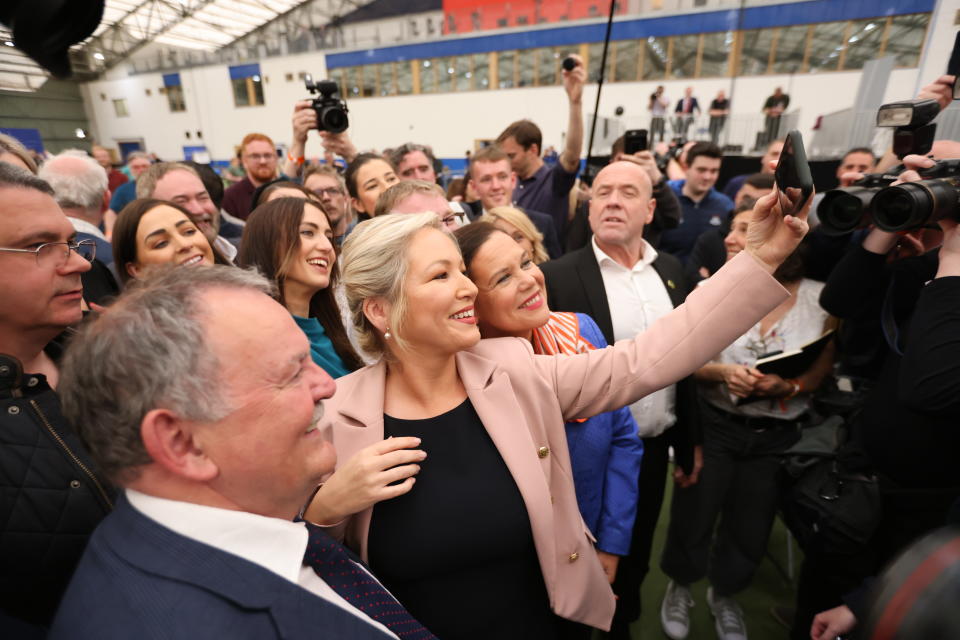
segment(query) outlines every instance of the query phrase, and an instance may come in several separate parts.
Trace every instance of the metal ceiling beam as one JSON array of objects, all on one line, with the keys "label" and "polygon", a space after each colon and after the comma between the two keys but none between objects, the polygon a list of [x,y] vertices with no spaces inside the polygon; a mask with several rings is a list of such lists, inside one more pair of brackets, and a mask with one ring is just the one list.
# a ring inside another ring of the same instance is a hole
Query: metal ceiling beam
[{"label": "metal ceiling beam", "polygon": [[[216,0],[181,0],[177,5],[166,0],[146,0],[136,8],[132,10],[99,35],[89,40],[84,47],[91,57],[95,52],[101,54],[104,58],[102,62],[104,69],[109,69],[196,13]],[[161,15],[160,6],[172,11],[172,18]],[[135,27],[139,34],[132,33],[131,27]]]}]

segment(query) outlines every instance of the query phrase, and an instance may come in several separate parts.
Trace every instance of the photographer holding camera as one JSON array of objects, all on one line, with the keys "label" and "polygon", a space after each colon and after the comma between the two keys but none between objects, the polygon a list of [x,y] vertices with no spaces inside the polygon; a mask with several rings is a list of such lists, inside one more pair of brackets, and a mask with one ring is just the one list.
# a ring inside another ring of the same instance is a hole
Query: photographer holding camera
[{"label": "photographer holding camera", "polygon": [[328,81],[314,83],[311,77],[307,75],[305,82],[308,91],[321,94],[317,98],[302,100],[295,103],[292,120],[293,134],[286,160],[282,166],[283,174],[290,177],[300,177],[305,160],[305,147],[309,131],[318,129],[325,151],[342,157],[347,164],[359,154],[346,131],[348,127],[347,108],[340,96],[335,83]]},{"label": "photographer holding camera", "polygon": [[[900,551],[918,537],[942,525],[952,503],[960,496],[960,477],[953,466],[960,441],[955,419],[941,406],[926,406],[934,398],[945,407],[957,401],[943,395],[956,362],[943,347],[949,344],[948,328],[932,325],[926,306],[943,309],[954,297],[948,297],[952,278],[937,284],[940,275],[960,275],[960,241],[957,237],[956,177],[922,178],[954,171],[955,163],[909,154],[902,161],[905,169],[888,189],[878,191],[868,209],[877,226],[909,225],[909,235],[875,228],[837,264],[821,295],[821,306],[833,315],[861,324],[864,331],[876,330],[882,355],[878,376],[867,394],[861,411],[850,426],[850,439],[838,456],[848,463],[859,458],[860,470],[875,473],[879,480],[881,510],[874,533],[862,552],[854,555],[807,553],[800,579],[792,638],[832,638],[851,629],[856,619],[850,609],[835,606],[867,576],[874,575]],[[937,224],[946,232],[940,252],[930,250],[942,243]],[[944,289],[946,300],[929,300]],[[942,197],[952,194],[952,205],[946,206]],[[950,145],[936,145],[933,152],[946,148]]]}]

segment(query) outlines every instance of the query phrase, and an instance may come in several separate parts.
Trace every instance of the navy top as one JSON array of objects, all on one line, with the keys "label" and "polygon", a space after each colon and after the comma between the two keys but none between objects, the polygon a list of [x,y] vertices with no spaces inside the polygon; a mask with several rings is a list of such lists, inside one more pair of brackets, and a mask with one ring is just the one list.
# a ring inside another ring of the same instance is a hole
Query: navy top
[{"label": "navy top", "polygon": [[525,210],[532,210],[547,213],[552,217],[558,234],[562,237],[566,228],[569,209],[569,193],[576,181],[578,171],[569,172],[558,162],[553,165],[544,164],[529,178],[519,180],[513,194],[513,199],[517,206]]},{"label": "navy top", "polygon": [[335,350],[331,341],[317,318],[304,318],[293,315],[294,319],[300,328],[307,336],[310,343],[311,353],[313,361],[327,372],[333,378],[339,378],[351,372],[345,365]]},{"label": "navy top", "polygon": [[682,193],[686,180],[674,180],[667,183],[673,190],[681,205],[682,211],[680,223],[678,228],[663,230],[659,250],[672,254],[685,263],[697,239],[703,232],[720,227],[734,208],[734,204],[732,200],[712,187],[698,203]]},{"label": "navy top", "polygon": [[555,622],[536,553],[529,517],[518,487],[469,399],[452,410],[429,419],[407,420],[384,415],[384,437],[416,436],[422,439],[422,449],[428,453],[410,493],[374,505],[369,531],[368,546],[370,565],[377,576],[415,618],[442,640],[552,640],[556,637]]},{"label": "navy top", "polygon": [[735,199],[737,194],[742,187],[748,177],[754,174],[740,174],[742,175],[735,176],[728,181],[723,191],[724,194],[732,200]]},{"label": "navy top", "polygon": [[114,191],[110,201],[109,208],[114,212],[118,213],[128,204],[136,198],[136,181],[132,180],[122,184]]}]

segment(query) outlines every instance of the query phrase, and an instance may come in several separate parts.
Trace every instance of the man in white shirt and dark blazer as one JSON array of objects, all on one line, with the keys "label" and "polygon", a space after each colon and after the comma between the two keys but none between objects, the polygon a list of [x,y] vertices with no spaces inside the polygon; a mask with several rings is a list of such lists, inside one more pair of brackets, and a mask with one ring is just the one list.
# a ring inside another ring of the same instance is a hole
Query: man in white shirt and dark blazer
[{"label": "man in white shirt and dark blazer", "polygon": [[[642,236],[644,227],[652,218],[655,207],[650,180],[643,168],[634,163],[621,161],[610,164],[599,173],[593,184],[589,220],[594,236],[587,246],[540,266],[546,278],[549,307],[553,310],[586,313],[594,319],[609,343],[632,337],[683,302],[689,290],[680,262],[673,256],[657,252]],[[695,384],[688,377],[677,384],[650,395],[630,407],[639,426],[645,449],[639,479],[641,497],[635,522],[630,555],[621,559],[613,588],[618,597],[617,610],[609,638],[629,638],[628,626],[640,615],[639,589],[648,570],[653,536],[665,488],[669,447],[673,446],[678,464],[675,476],[680,487],[695,482],[701,465],[699,415],[697,408]]]}]

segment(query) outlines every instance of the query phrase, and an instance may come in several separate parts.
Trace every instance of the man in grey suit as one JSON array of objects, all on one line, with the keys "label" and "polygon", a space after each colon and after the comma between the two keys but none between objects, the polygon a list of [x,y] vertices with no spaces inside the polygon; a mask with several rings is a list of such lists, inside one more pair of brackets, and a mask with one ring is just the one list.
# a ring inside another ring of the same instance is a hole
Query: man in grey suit
[{"label": "man in grey suit", "polygon": [[357,560],[318,528],[295,519],[337,462],[329,431],[318,428],[324,401],[336,390],[333,380],[312,361],[308,341],[285,309],[271,298],[271,285],[259,275],[230,267],[218,266],[162,270],[125,295],[75,339],[66,356],[60,385],[65,410],[105,472],[125,490],[115,509],[95,531],[54,620],[50,638],[244,637],[265,638],[432,638]]}]

